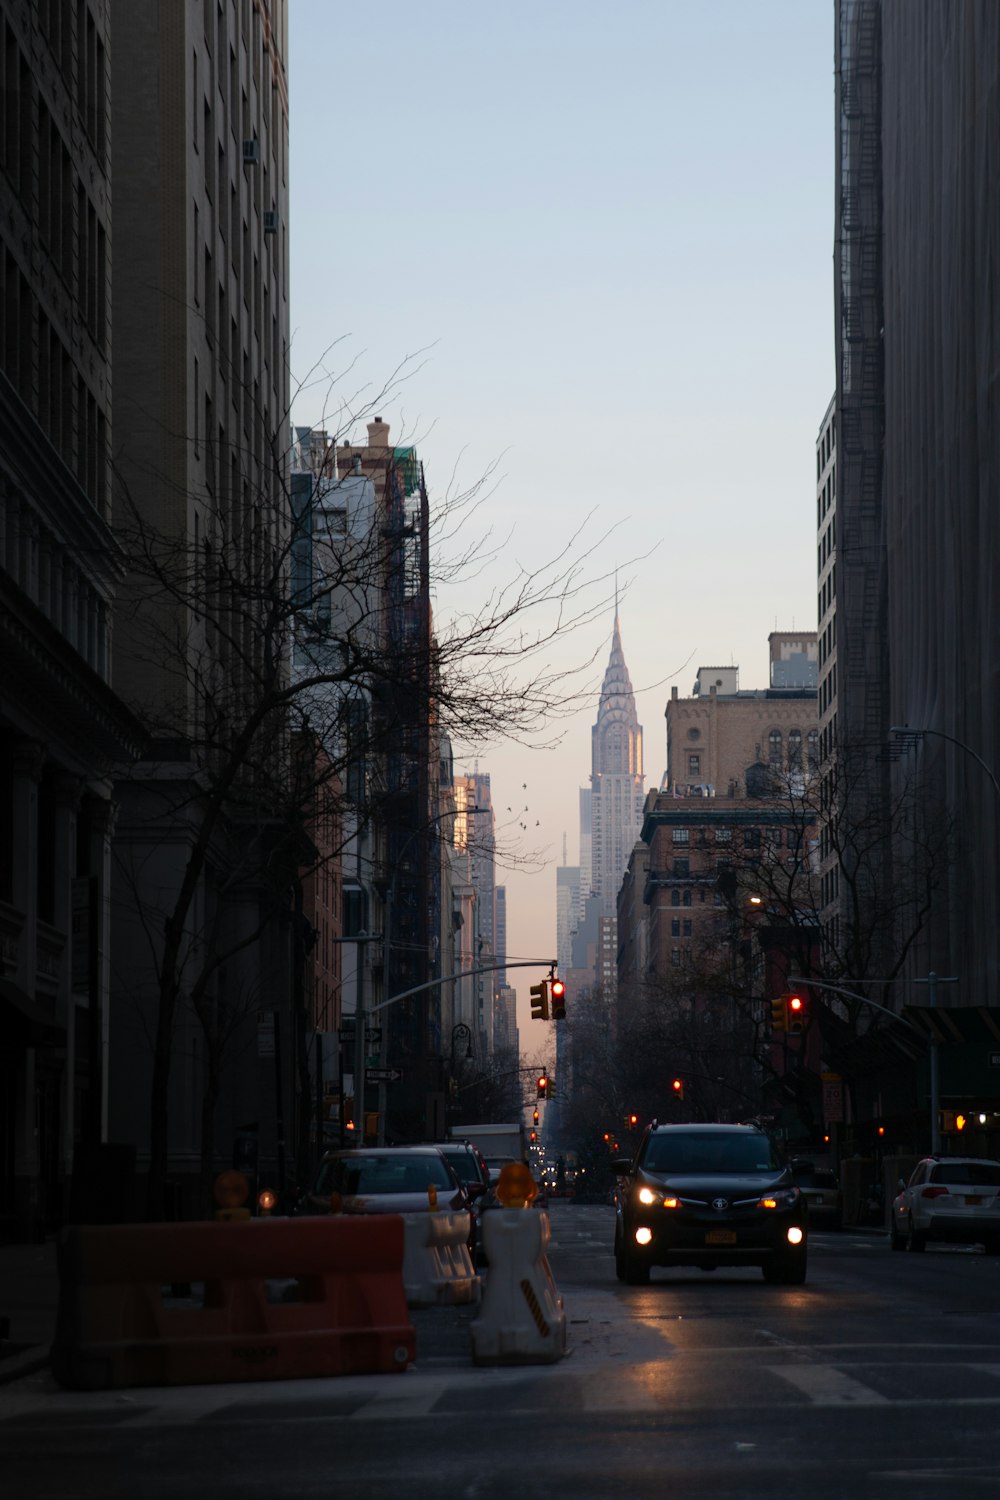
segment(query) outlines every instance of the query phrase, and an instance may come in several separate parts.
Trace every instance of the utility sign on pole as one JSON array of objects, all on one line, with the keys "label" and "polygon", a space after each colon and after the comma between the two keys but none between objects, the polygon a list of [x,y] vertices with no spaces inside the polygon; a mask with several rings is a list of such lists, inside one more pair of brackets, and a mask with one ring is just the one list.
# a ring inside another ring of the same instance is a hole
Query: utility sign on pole
[{"label": "utility sign on pole", "polygon": [[403,1072],[400,1068],[384,1067],[366,1067],[365,1072],[365,1084],[390,1083],[403,1080]]},{"label": "utility sign on pole", "polygon": [[257,1011],[257,1057],[262,1058],[272,1058],[275,1054],[275,1013],[271,1011]]}]

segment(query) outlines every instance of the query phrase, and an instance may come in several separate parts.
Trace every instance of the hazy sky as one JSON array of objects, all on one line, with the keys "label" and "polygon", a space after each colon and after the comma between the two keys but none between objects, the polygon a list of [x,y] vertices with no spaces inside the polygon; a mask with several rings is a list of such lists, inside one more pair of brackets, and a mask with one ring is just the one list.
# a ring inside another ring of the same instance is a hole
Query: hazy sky
[{"label": "hazy sky", "polygon": [[[590,776],[590,731],[612,631],[614,567],[620,568],[622,638],[644,731],[647,787],[665,772],[664,706],[673,683],[687,696],[699,665],[738,663],[743,687],[766,686],[769,631],[816,627],[815,437],[833,390],[833,0],[507,0],[491,5],[449,0],[290,0],[292,375],[301,385],[293,419],[340,430],[410,356],[405,383],[377,406],[395,441],[417,441],[433,502],[494,468],[496,481],[462,536],[492,554],[479,576],[437,589],[435,615],[443,622],[493,587],[549,560],[574,536],[600,617],[551,650],[552,664],[591,661],[586,705],[558,725],[552,747],[480,746],[478,768],[490,772],[507,867],[509,955],[547,958],[555,954],[555,866],[578,861],[578,789]],[[527,987],[538,975],[515,972],[523,1049],[548,1055],[544,1029],[528,1022]],[[457,769],[472,768],[472,754],[457,749]]]}]

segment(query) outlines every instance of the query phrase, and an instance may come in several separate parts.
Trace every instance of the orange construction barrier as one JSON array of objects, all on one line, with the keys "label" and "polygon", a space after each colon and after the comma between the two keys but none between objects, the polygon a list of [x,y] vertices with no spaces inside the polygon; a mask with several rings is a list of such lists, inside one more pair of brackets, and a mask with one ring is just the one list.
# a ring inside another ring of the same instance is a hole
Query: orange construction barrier
[{"label": "orange construction barrier", "polygon": [[404,1371],[415,1356],[415,1334],[408,1314],[403,1280],[404,1224],[399,1215],[362,1216],[67,1228],[59,1239],[60,1300],[51,1355],[53,1375],[62,1386],[82,1390]]}]

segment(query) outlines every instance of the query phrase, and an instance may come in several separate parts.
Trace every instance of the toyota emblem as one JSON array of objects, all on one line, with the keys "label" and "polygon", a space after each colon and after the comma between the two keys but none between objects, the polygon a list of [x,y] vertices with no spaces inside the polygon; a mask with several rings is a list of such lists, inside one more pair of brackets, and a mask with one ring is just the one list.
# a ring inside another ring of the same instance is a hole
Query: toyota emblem
[{"label": "toyota emblem", "polygon": [[729,1205],[728,1200],[722,1197],[718,1197],[713,1200],[711,1205],[713,1209],[720,1212],[726,1210]]}]

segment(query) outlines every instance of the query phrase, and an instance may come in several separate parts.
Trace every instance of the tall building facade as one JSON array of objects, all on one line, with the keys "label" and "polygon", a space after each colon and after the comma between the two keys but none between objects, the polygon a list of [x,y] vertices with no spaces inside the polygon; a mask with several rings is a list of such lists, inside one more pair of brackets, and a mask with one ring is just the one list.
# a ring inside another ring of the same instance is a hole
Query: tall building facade
[{"label": "tall building facade", "polygon": [[122,562],[110,528],[111,356],[110,5],[103,0],[78,5],[23,5],[1,0],[5,100],[0,132],[0,905],[0,1237],[34,1238],[54,1227],[67,1209],[73,1166],[89,1162],[92,1183],[102,1181],[97,1159],[108,1132],[110,847],[113,825],[112,766],[135,758],[144,743],[141,729],[112,690],[111,615]]},{"label": "tall building facade", "polygon": [[[185,589],[158,594],[131,574],[118,596],[115,685],[151,728],[150,755],[117,787],[120,810],[116,837],[111,1111],[115,1138],[138,1143],[141,1163],[162,1161],[161,1131],[169,1130],[167,1169],[188,1181],[207,1167],[201,1150],[229,1162],[236,1121],[261,1119],[261,1150],[281,1154],[278,1109],[260,1109],[262,1083],[274,1066],[266,1046],[228,1042],[229,1055],[246,1061],[217,1078],[219,1035],[237,1026],[251,1039],[257,1014],[268,1018],[260,1032],[287,1024],[290,975],[289,936],[257,874],[244,876],[254,831],[237,817],[223,826],[187,900],[187,863],[198,850],[204,792],[227,734],[219,716],[250,701],[260,682],[263,645],[252,603],[255,578],[261,591],[288,525],[288,172],[287,9],[285,0],[159,5],[150,0],[112,0],[112,170],[116,210],[113,309],[116,394],[114,524],[187,563]],[[177,942],[183,979],[172,1030],[163,1026],[163,976]],[[208,933],[235,957],[209,974],[203,957]],[[186,913],[169,945],[148,944],[148,932],[168,932],[180,898]],[[170,1060],[169,1107],[159,1108],[166,1058]],[[218,1085],[223,1095],[212,1125],[206,1106]],[[227,599],[236,613],[227,627]]]},{"label": "tall building facade", "polygon": [[[894,725],[912,731],[894,761],[883,758],[886,802],[919,777],[927,810],[944,809],[953,821],[953,851],[906,969],[910,982],[932,971],[957,975],[961,983],[941,988],[938,1004],[1000,1004],[1000,936],[995,919],[995,857],[1000,828],[1000,701],[996,667],[1000,612],[995,584],[1000,476],[1000,378],[990,353],[1000,316],[990,267],[1000,201],[994,146],[1000,132],[1000,14],[990,0],[947,6],[912,6],[904,0],[838,0],[836,7],[837,149],[835,271],[837,365],[837,743],[864,738],[875,759],[891,742]],[[920,1001],[911,983],[900,1000]]]},{"label": "tall building facade", "polygon": [[912,956],[911,978],[944,969],[961,980],[948,988],[958,1003],[1000,1005],[1000,935],[996,921],[996,853],[1000,839],[1000,685],[997,672],[1000,608],[995,582],[1000,535],[996,497],[1000,486],[1000,371],[989,352],[1000,329],[992,256],[1000,208],[1000,183],[993,152],[1000,128],[1000,12],[987,0],[936,10],[885,4],[882,23],[882,249],[885,374],[884,502],[890,723],[927,732],[893,771],[899,779],[915,770],[954,817],[953,857],[923,941]]}]

